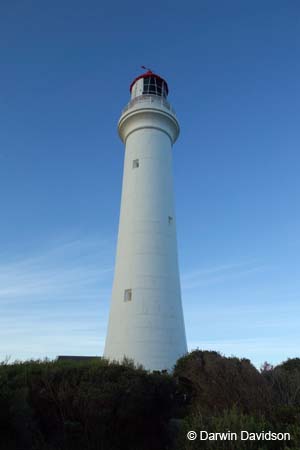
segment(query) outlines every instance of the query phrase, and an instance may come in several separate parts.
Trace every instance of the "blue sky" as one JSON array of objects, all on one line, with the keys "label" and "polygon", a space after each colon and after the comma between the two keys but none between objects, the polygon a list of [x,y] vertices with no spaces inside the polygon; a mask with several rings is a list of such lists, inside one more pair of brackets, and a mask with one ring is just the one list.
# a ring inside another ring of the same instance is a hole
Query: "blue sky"
[{"label": "blue sky", "polygon": [[5,0],[1,2],[0,27],[0,118],[0,360],[10,355],[12,359],[54,357],[59,354],[102,354],[109,309],[117,231],[122,178],[123,146],[117,135],[116,126],[121,110],[129,100],[128,84],[141,72],[140,65],[147,65],[168,80],[170,91],[169,99],[176,110],[181,126],[181,135],[174,148],[174,170],[179,252],[184,310],[189,348],[215,349],[225,354],[248,357],[258,366],[266,360],[277,363],[289,357],[299,356],[300,340],[300,181],[299,128],[300,106],[300,5],[296,0],[212,1],[111,2],[64,0],[48,2]]}]

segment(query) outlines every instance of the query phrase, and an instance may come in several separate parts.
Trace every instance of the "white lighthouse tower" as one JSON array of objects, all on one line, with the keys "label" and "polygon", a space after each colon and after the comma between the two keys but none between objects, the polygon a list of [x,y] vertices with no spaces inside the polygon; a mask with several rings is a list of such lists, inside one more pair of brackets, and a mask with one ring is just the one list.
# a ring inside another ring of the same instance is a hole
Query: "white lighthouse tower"
[{"label": "white lighthouse tower", "polygon": [[127,357],[151,370],[171,370],[177,359],[187,351],[182,305],[177,252],[176,223],[174,205],[172,167],[172,147],[179,134],[179,125],[174,112],[167,100],[168,88],[166,81],[149,70],[135,79],[130,87],[131,100],[122,113],[118,126],[119,135],[125,145],[125,156],[118,240],[110,315],[104,355],[107,359],[120,361]]}]

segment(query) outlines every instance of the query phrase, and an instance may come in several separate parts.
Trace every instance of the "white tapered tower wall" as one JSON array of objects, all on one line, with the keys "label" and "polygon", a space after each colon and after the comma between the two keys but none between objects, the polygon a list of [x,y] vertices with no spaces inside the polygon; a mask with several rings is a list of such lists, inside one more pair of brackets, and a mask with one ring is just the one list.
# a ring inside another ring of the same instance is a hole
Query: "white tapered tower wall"
[{"label": "white tapered tower wall", "polygon": [[121,116],[119,123],[119,134],[126,146],[118,240],[109,324],[104,355],[111,360],[122,360],[125,356],[151,370],[172,369],[177,359],[187,352],[181,297],[177,252],[176,225],[173,192],[172,159],[172,147],[179,133],[179,126],[174,113],[164,98],[154,95],[142,95],[139,85],[143,80],[137,80],[132,90],[132,100]]}]

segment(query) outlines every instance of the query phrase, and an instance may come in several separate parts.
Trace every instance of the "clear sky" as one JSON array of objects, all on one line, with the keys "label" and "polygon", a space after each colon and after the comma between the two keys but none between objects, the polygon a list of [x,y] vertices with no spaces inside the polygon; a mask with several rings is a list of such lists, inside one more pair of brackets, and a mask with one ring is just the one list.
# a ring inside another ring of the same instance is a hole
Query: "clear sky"
[{"label": "clear sky", "polygon": [[140,65],[146,65],[168,80],[170,91],[169,99],[176,110],[181,126],[181,135],[174,148],[174,166],[178,240],[184,311],[189,348],[214,349],[225,354],[248,357],[258,366],[266,360],[277,363],[289,357],[299,356],[300,344],[300,147],[300,3],[296,0],[227,0],[163,1],[158,2],[75,0],[32,1],[28,0],[2,0],[0,16],[0,119],[0,360],[9,355],[13,359],[53,357],[59,354],[102,354],[107,324],[118,224],[124,151],[116,130],[119,113],[129,100],[129,83],[141,72]]}]

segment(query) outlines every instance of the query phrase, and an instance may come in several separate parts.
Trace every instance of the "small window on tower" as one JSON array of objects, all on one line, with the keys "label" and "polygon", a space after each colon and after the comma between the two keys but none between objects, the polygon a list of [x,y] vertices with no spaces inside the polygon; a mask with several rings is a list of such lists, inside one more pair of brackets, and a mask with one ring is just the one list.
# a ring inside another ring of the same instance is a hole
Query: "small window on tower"
[{"label": "small window on tower", "polygon": [[172,216],[168,216],[168,221],[169,225],[171,225],[173,221],[173,217]]},{"label": "small window on tower", "polygon": [[139,167],[139,159],[135,159],[134,161],[133,159],[133,166],[132,166],[134,169]]},{"label": "small window on tower", "polygon": [[127,302],[132,300],[132,289],[126,289],[124,292],[124,301]]}]

